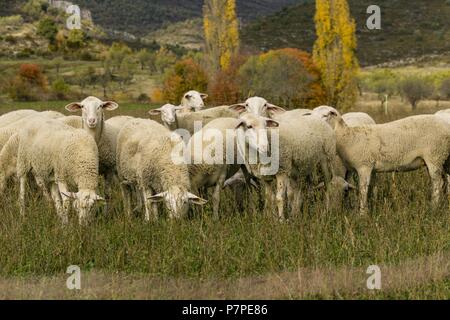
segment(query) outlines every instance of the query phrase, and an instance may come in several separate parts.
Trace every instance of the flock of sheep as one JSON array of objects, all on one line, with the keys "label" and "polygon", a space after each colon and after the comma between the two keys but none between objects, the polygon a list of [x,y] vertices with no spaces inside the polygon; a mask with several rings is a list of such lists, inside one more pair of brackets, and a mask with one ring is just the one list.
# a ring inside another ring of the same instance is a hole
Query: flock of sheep
[{"label": "flock of sheep", "polygon": [[[238,202],[242,202],[242,189],[257,185],[261,198],[268,203],[276,203],[276,216],[283,221],[289,212],[299,210],[306,191],[323,187],[327,207],[340,202],[346,191],[355,188],[347,181],[353,172],[357,173],[359,186],[359,207],[361,214],[367,214],[369,188],[376,173],[410,171],[426,166],[431,180],[433,205],[441,205],[447,185],[447,176],[450,172],[450,110],[441,111],[433,115],[418,115],[379,125],[366,113],[350,113],[342,115],[332,107],[322,106],[313,110],[299,109],[287,111],[258,97],[249,98],[245,103],[205,109],[204,100],[207,96],[193,90],[185,94],[179,107],[169,104],[149,112],[153,120],[122,116],[105,119],[105,112],[119,108],[117,103],[92,97],[66,106],[69,112],[81,112],[81,116],[68,116],[52,111],[19,110],[2,115],[0,119],[0,192],[15,182],[19,183],[19,200],[21,214],[26,213],[26,187],[35,184],[49,202],[54,203],[58,215],[65,225],[72,207],[77,211],[80,224],[86,224],[98,201],[108,207],[114,179],[119,181],[126,213],[131,215],[134,209],[144,209],[146,220],[157,219],[159,215],[159,202],[164,203],[170,218],[181,218],[186,215],[191,205],[204,205],[207,201],[199,196],[207,188],[214,188],[211,200],[214,215],[218,217],[221,192],[225,186],[234,186]],[[212,129],[235,132],[232,142],[236,150],[235,157],[239,154],[244,157],[244,163],[224,161],[217,163],[206,163],[193,146],[198,143],[205,145],[209,143],[205,130]],[[253,150],[258,154],[276,153],[279,162],[277,171],[270,174],[262,174],[267,164],[246,162],[244,149]],[[184,163],[173,163],[173,149],[181,142],[190,152],[191,161]],[[175,133],[182,128],[192,135],[187,142]],[[99,175],[105,178],[103,197],[99,195]],[[273,147],[271,137],[276,132],[279,138],[278,151]],[[242,147],[237,137],[240,133],[244,138]],[[195,128],[199,121],[204,127]]]}]

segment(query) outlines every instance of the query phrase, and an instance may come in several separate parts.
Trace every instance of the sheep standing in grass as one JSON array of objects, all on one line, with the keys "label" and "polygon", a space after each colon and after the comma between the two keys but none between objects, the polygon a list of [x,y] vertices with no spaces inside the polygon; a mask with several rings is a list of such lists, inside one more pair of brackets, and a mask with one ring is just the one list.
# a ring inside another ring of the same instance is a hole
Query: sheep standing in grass
[{"label": "sheep standing in grass", "polygon": [[195,132],[195,124],[199,125],[199,128],[218,118],[239,118],[239,113],[230,109],[229,106],[222,106],[206,109],[196,112],[182,113],[183,107],[166,104],[160,108],[148,111],[150,115],[160,118],[162,124],[167,128],[172,131],[180,129],[186,129],[192,136]]},{"label": "sheep standing in grass", "polygon": [[[28,174],[32,173],[40,184],[50,190],[58,214],[64,223],[68,223],[68,212],[70,208],[70,199],[75,199],[74,205],[78,212],[80,224],[85,224],[96,202],[103,199],[96,194],[98,183],[98,150],[95,141],[82,130],[74,129],[56,120],[37,119],[29,124],[16,135],[11,138],[16,143],[17,153],[17,173],[20,184],[20,193],[19,197],[21,214],[25,214],[25,205],[26,179]],[[77,187],[78,193],[71,193],[69,187],[73,185]]]},{"label": "sheep standing in grass", "polygon": [[119,177],[124,195],[126,212],[131,215],[131,188],[135,187],[142,195],[145,206],[145,218],[148,222],[152,217],[157,220],[158,214],[157,202],[164,202],[169,212],[171,218],[180,218],[186,215],[190,203],[203,205],[206,201],[189,192],[191,188],[188,170],[186,163],[175,164],[172,155],[174,147],[182,141],[161,125],[151,120],[135,119],[128,122],[120,131],[117,144],[117,165]]},{"label": "sheep standing in grass", "polygon": [[267,134],[267,128],[276,127],[278,123],[270,119],[261,117],[248,113],[243,115],[240,119],[230,118],[221,118],[212,121],[201,130],[194,134],[187,145],[187,149],[189,152],[189,172],[193,189],[198,190],[214,187],[213,200],[213,213],[215,217],[219,217],[220,194],[226,179],[231,177],[236,174],[244,162],[239,163],[238,158],[238,147],[237,135],[240,130],[245,140],[246,148],[250,148],[258,152],[267,152],[269,145]]},{"label": "sheep standing in grass", "polygon": [[367,213],[368,207],[368,193],[373,173],[412,171],[426,166],[432,183],[432,201],[434,205],[440,204],[445,183],[444,174],[449,173],[450,133],[447,122],[433,115],[425,115],[415,116],[384,124],[356,127],[351,127],[347,125],[338,111],[332,107],[322,106],[313,111],[326,117],[329,124],[334,128],[337,138],[337,151],[347,169],[356,171],[359,177],[360,209],[361,214]]},{"label": "sheep standing in grass", "polygon": [[82,117],[66,117],[59,120],[73,127],[85,130],[96,142],[98,146],[100,163],[100,174],[104,176],[105,180],[105,197],[109,202],[112,192],[111,186],[116,175],[116,152],[117,136],[120,130],[112,126],[105,122],[105,118],[104,111],[113,111],[119,107],[117,103],[110,101],[103,101],[94,97],[89,97],[81,102],[72,103],[66,106],[66,110],[73,112],[82,112]]}]

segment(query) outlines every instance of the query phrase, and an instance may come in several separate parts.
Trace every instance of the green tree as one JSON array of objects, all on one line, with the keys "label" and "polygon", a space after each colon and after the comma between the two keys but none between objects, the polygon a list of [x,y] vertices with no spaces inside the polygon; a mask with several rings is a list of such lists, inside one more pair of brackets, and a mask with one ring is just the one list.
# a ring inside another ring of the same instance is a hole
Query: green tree
[{"label": "green tree", "polygon": [[431,97],[434,91],[434,86],[428,81],[424,78],[417,76],[411,76],[404,79],[400,82],[399,86],[402,96],[408,100],[414,110],[416,109],[419,102],[427,98]]},{"label": "green tree", "polygon": [[46,17],[48,18],[41,19],[39,22],[37,29],[37,34],[47,39],[51,45],[56,44],[56,37],[58,33],[58,28],[56,22],[51,18]]},{"label": "green tree", "polygon": [[70,31],[66,40],[66,44],[67,48],[74,50],[76,50],[80,49],[86,45],[85,40],[85,35],[83,31],[78,29],[74,29]]}]

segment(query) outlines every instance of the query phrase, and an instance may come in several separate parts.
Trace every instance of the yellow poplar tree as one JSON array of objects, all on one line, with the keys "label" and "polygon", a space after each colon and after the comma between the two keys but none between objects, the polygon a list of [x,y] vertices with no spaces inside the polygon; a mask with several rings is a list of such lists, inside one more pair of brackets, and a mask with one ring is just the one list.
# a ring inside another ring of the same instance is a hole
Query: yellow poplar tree
[{"label": "yellow poplar tree", "polygon": [[358,90],[357,83],[357,77],[359,69],[359,64],[356,55],[356,49],[357,45],[355,32],[356,26],[354,19],[351,17],[349,7],[346,0],[316,0],[316,9],[315,20],[317,39],[314,45],[313,59],[320,71],[322,76],[322,80],[328,96],[328,104],[342,110],[346,110],[356,102]]},{"label": "yellow poplar tree", "polygon": [[239,25],[236,13],[236,5],[235,0],[205,0],[204,7],[204,28],[206,44],[206,51],[212,71],[225,70],[229,68],[233,57],[239,51]]}]

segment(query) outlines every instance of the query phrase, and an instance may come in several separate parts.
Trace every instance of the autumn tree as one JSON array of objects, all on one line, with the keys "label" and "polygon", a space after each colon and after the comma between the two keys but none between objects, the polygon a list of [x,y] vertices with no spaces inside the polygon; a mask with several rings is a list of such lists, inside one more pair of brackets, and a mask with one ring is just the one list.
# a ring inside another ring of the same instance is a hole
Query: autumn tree
[{"label": "autumn tree", "polygon": [[356,100],[358,91],[357,76],[359,65],[355,52],[357,47],[355,31],[356,27],[354,19],[351,17],[348,4],[346,0],[316,0],[316,9],[315,20],[317,39],[314,45],[313,59],[320,71],[322,76],[322,80],[327,92],[328,100],[328,104],[342,110],[346,110],[354,104]]},{"label": "autumn tree", "polygon": [[239,26],[236,13],[236,7],[235,0],[205,0],[203,11],[204,17],[204,28],[206,44],[206,53],[209,60],[209,67],[213,73],[222,70],[226,70],[230,65],[234,55],[236,55],[239,49]]},{"label": "autumn tree", "polygon": [[208,78],[203,68],[192,59],[190,58],[177,62],[172,70],[168,72],[164,80],[163,93],[165,100],[175,104],[180,102],[183,94],[190,90],[196,90],[200,92],[203,92],[207,90],[208,82]]}]

